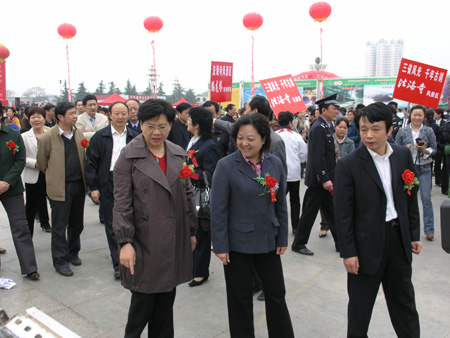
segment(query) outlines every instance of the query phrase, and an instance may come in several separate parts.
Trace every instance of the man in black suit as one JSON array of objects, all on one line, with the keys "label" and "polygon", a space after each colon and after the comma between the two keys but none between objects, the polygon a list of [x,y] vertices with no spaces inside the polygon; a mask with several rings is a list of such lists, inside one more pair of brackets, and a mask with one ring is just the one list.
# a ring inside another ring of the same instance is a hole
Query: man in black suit
[{"label": "man in black suit", "polygon": [[414,171],[414,165],[411,154],[407,148],[388,143],[387,139],[392,131],[392,113],[384,104],[377,102],[360,110],[355,122],[359,128],[363,145],[337,162],[334,196],[336,224],[339,238],[341,254],[348,274],[348,337],[366,337],[373,308],[380,285],[382,283],[391,321],[398,337],[414,338],[420,336],[419,322],[411,276],[412,253],[419,254],[423,245],[419,242],[420,224],[416,186],[409,189],[404,188],[413,174],[405,174],[406,170]]},{"label": "man in black suit", "polygon": [[91,191],[91,197],[95,203],[101,203],[101,211],[103,216],[106,234],[114,270],[114,275],[116,279],[120,279],[119,264],[119,255],[118,244],[112,226],[112,219],[114,202],[113,189],[113,169],[122,149],[138,134],[127,122],[129,114],[129,110],[127,105],[121,102],[117,102],[110,105],[110,109],[112,124],[96,132],[92,138],[86,152],[86,157],[85,170],[87,183]]},{"label": "man in black suit", "polygon": [[139,100],[135,99],[128,99],[125,103],[129,110],[128,120],[127,125],[129,127],[136,131],[138,134],[142,133],[141,126],[140,128],[140,123],[137,116],[140,105],[140,104]]},{"label": "man in black suit", "polygon": [[189,103],[185,102],[176,106],[177,118],[174,122],[167,138],[170,141],[178,145],[186,151],[186,148],[189,142],[193,135],[188,131],[187,126],[187,121],[189,117],[189,112],[192,106]]},{"label": "man in black suit", "polygon": [[336,100],[338,95],[336,94],[315,102],[319,107],[320,115],[312,126],[309,133],[308,154],[305,183],[308,187],[304,196],[302,212],[292,246],[292,251],[307,255],[313,255],[314,253],[306,247],[313,226],[319,209],[322,208],[323,215],[328,224],[334,240],[337,252],[339,249],[334,221],[333,200],[333,184],[336,159],[332,123],[335,120],[340,108]]},{"label": "man in black suit", "polygon": [[233,123],[236,121],[237,117],[237,112],[236,108],[234,104],[228,104],[226,108],[225,107],[226,113],[226,115],[222,117],[222,120],[227,121]]}]

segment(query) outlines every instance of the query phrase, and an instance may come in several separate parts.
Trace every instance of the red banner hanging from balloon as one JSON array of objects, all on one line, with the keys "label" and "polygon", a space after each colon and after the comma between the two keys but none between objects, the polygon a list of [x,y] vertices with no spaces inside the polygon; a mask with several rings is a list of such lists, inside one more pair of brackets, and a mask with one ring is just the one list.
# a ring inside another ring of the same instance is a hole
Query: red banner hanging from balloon
[{"label": "red banner hanging from balloon", "polygon": [[6,70],[5,63],[1,63],[0,61],[0,100],[2,103],[2,104],[6,105],[8,104],[7,100],[6,91]]},{"label": "red banner hanging from balloon", "polygon": [[211,70],[210,93],[210,100],[218,102],[226,102],[231,101],[232,95],[232,81],[233,67],[233,63],[211,61]]}]

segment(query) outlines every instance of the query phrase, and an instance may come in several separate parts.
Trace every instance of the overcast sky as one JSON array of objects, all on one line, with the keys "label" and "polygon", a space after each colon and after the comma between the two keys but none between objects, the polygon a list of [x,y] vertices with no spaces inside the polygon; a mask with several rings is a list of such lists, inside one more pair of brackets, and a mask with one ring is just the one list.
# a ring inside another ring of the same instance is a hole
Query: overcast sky
[{"label": "overcast sky", "polygon": [[[263,16],[265,22],[255,34],[255,80],[290,74],[294,75],[307,70],[315,57],[320,56],[319,27],[323,26],[323,58],[328,70],[342,77],[363,77],[365,72],[365,43],[382,39],[404,39],[404,57],[446,69],[450,68],[450,52],[449,23],[450,3],[441,0],[413,1],[378,0],[374,1],[348,0],[328,1],[333,11],[326,22],[315,24],[309,14],[309,7],[315,1],[261,0],[193,0],[189,1],[173,0],[146,1],[86,0],[71,1],[61,0],[1,0],[0,43],[7,47],[11,54],[7,61],[7,88],[19,96],[28,88],[38,86],[46,89],[47,94],[59,94],[59,80],[67,80],[66,41],[69,41],[70,65],[72,89],[76,90],[80,82],[84,81],[88,91],[94,91],[102,79],[105,83],[113,81],[122,91],[128,78],[142,92],[147,85],[149,69],[153,63],[151,41],[155,39],[158,81],[163,81],[166,92],[170,93],[175,77],[186,89],[192,88],[198,93],[206,91],[209,80],[211,61],[234,62],[233,81],[251,81],[251,33],[243,27],[242,19],[246,13],[257,12]],[[142,23],[149,16],[159,16],[165,23],[158,34],[148,34]],[[57,27],[66,21],[77,27],[77,35],[71,40],[63,40],[57,33]]]}]

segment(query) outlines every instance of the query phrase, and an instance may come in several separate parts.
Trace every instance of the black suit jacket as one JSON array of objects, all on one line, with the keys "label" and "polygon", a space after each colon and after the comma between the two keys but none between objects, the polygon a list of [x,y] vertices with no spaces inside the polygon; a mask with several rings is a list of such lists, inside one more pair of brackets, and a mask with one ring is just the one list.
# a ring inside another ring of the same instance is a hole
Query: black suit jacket
[{"label": "black suit jacket", "polygon": [[[199,181],[203,182],[203,171],[207,171],[210,175],[208,178],[210,186],[212,181],[212,176],[215,170],[217,163],[219,160],[219,150],[216,144],[213,139],[206,139],[200,138],[188,151],[194,150],[195,152],[194,156],[197,162],[198,167],[194,168],[195,173],[199,174]],[[186,161],[188,165],[193,164],[192,158],[190,158]],[[192,184],[196,184],[198,180],[191,179]]]},{"label": "black suit jacket", "polygon": [[135,130],[132,125],[130,121],[128,119],[127,126],[128,128],[132,129],[138,133],[139,134],[143,133],[142,132],[140,122],[139,123],[137,126],[137,129]]},{"label": "black suit jacket", "polygon": [[187,130],[187,126],[181,123],[180,119],[176,119],[173,124],[170,132],[167,139],[172,142],[178,145],[185,150],[189,142],[193,135]]},{"label": "black suit jacket", "polygon": [[322,183],[334,180],[334,174],[336,163],[334,141],[333,135],[325,120],[321,117],[319,117],[312,126],[309,133],[308,150],[307,166],[306,170],[305,183],[308,187],[322,187]]},{"label": "black suit jacket", "polygon": [[[113,149],[113,140],[111,130],[111,125],[110,125],[96,132],[90,140],[89,146],[86,151],[86,155],[85,170],[87,183],[91,191],[98,190],[103,194],[106,193],[114,193],[110,189],[108,182],[109,182],[110,169]],[[127,136],[126,143],[128,144],[134,137],[139,136],[137,132],[129,126],[127,126]]]},{"label": "black suit jacket", "polygon": [[[373,159],[365,146],[361,146],[353,152],[339,160],[337,164],[334,185],[335,220],[340,246],[340,254],[342,258],[359,257],[360,272],[368,274],[374,274],[380,266],[385,240],[386,197],[380,177]],[[411,154],[408,148],[391,144],[393,151],[389,158],[391,169],[393,194],[400,227],[404,251],[409,262],[412,262],[411,241],[419,241],[420,229],[420,223],[417,199],[417,188],[412,189],[410,196],[404,188],[403,173],[407,168],[414,173],[414,166]]]}]

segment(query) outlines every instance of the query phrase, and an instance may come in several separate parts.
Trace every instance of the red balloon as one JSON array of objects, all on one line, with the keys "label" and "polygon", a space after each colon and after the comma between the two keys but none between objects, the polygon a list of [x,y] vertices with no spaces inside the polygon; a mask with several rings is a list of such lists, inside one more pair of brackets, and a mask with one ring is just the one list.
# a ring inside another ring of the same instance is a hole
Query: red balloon
[{"label": "red balloon", "polygon": [[[3,60],[4,60],[9,57],[10,53],[10,51],[2,44],[0,44],[0,61]],[[2,63],[4,63],[3,61]]]},{"label": "red balloon", "polygon": [[62,23],[64,24],[59,25],[57,29],[59,35],[64,39],[70,39],[74,37],[76,35],[77,31],[75,27],[71,24],[67,23]]},{"label": "red balloon", "polygon": [[253,30],[252,31],[259,29],[262,26],[263,22],[263,18],[260,14],[253,12],[254,13],[249,13],[244,16],[243,21],[244,26],[249,30]]},{"label": "red balloon", "polygon": [[149,16],[151,17],[147,17],[144,21],[144,24],[145,30],[146,28],[149,33],[154,33],[158,32],[162,29],[163,25],[163,23],[162,19],[156,16]]},{"label": "red balloon", "polygon": [[309,13],[310,15],[314,20],[314,22],[318,21],[319,22],[327,21],[326,20],[329,16],[331,13],[331,6],[326,2],[319,2],[312,4],[309,9]]}]

